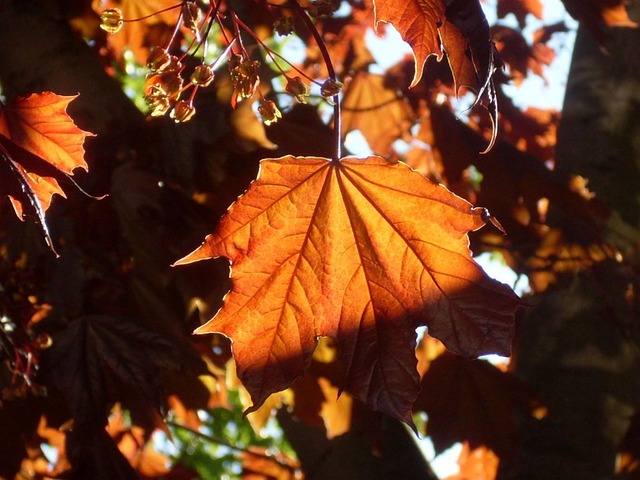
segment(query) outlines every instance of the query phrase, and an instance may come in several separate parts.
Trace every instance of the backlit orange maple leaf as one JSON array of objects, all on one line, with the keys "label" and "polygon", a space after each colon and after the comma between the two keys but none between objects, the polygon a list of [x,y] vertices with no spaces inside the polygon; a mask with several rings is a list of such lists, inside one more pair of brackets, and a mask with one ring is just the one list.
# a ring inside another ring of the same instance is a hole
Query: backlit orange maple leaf
[{"label": "backlit orange maple leaf", "polygon": [[75,168],[88,169],[85,161],[83,144],[86,137],[92,134],[77,127],[66,111],[68,104],[77,96],[60,96],[50,92],[45,92],[18,99],[6,105],[0,104],[0,153],[2,157],[1,167],[3,172],[2,185],[3,193],[9,196],[18,217],[22,219],[24,211],[35,215],[41,224],[48,241],[50,241],[44,221],[44,212],[48,209],[53,194],[65,195],[57,181],[70,176]]},{"label": "backlit orange maple leaf", "polygon": [[[380,22],[391,23],[411,47],[413,51],[415,62],[415,71],[411,86],[415,86],[420,80],[426,59],[431,55],[436,55],[439,62],[442,58],[443,52],[447,53],[449,63],[457,90],[459,86],[464,85],[476,88],[481,87],[485,80],[484,73],[479,70],[486,68],[483,64],[489,60],[480,57],[472,59],[468,52],[469,41],[474,43],[471,47],[472,52],[480,42],[489,42],[489,32],[487,27],[486,38],[465,38],[466,32],[462,32],[447,19],[445,4],[444,0],[373,0],[375,12],[375,23],[376,29]],[[482,77],[480,82],[478,74]]]},{"label": "backlit orange maple leaf", "polygon": [[445,478],[444,480],[495,480],[500,460],[491,450],[483,446],[473,448],[465,441],[457,463],[460,467],[460,471],[456,474]]},{"label": "backlit orange maple leaf", "polygon": [[476,102],[486,106],[492,122],[492,138],[483,153],[488,152],[493,146],[497,133],[497,98],[493,75],[503,65],[492,41],[489,25],[478,1],[412,0],[373,0],[375,13],[375,27],[381,22],[391,23],[412,48],[415,62],[415,72],[410,87],[417,85],[421,78],[426,59],[434,54],[439,62],[446,52],[456,94],[461,86],[469,86],[477,92]]},{"label": "backlit orange maple leaf", "polygon": [[271,393],[287,388],[308,366],[319,336],[336,339],[344,372],[342,387],[374,408],[411,423],[410,409],[420,389],[415,357],[416,327],[423,324],[452,351],[471,357],[490,352],[508,354],[513,331],[513,315],[520,301],[509,288],[489,278],[470,256],[467,233],[483,226],[482,209],[477,209],[442,186],[433,184],[405,165],[374,156],[363,159],[348,157],[336,163],[324,158],[287,156],[262,161],[259,177],[232,207],[203,245],[177,263],[182,264],[223,255],[231,261],[233,287],[217,315],[195,333],[220,332],[231,338],[239,376],[252,397],[255,411]]},{"label": "backlit orange maple leaf", "polygon": [[87,165],[84,159],[84,151],[83,147],[84,139],[92,134],[78,128],[66,111],[67,105],[78,96],[62,96],[49,92],[45,92],[20,98],[5,106],[0,106],[0,133],[7,138],[26,150],[39,157],[45,159],[59,170],[69,174],[77,167],[87,170]]},{"label": "backlit orange maple leaf", "polygon": [[424,64],[428,56],[435,54],[440,61],[443,55],[438,29],[445,20],[445,6],[442,0],[410,0],[397,2],[386,0],[374,0],[375,18],[374,24],[376,28],[380,22],[391,23],[412,48],[415,60],[415,74],[410,86],[416,85],[421,77]]}]

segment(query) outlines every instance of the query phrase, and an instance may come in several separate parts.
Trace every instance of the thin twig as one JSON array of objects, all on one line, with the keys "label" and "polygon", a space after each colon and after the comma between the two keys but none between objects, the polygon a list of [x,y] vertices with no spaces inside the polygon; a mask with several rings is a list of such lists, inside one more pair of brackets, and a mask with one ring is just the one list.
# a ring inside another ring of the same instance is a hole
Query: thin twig
[{"label": "thin twig", "polygon": [[165,12],[174,9],[179,8],[183,6],[184,2],[181,2],[181,3],[162,9],[145,16],[133,19],[123,19],[123,22],[127,23],[140,21],[148,19]]},{"label": "thin twig", "polygon": [[[299,4],[297,0],[291,0],[290,3],[303,20],[314,38],[319,48],[327,69],[330,78],[333,82],[337,82],[337,79],[334,67],[328,51],[322,37],[304,8]],[[334,155],[333,162],[339,161],[342,155],[341,126],[341,104],[339,94],[333,96],[334,102]]]},{"label": "thin twig", "polygon": [[297,471],[295,467],[277,458],[276,456],[258,452],[232,444],[223,438],[203,433],[188,426],[171,421],[164,422],[169,426],[187,431],[196,436],[205,440],[228,448],[239,453],[244,453],[273,461],[285,468],[293,472]]},{"label": "thin twig", "polygon": [[254,38],[254,39],[271,59],[273,63],[278,69],[282,75],[288,78],[286,73],[276,60],[275,56],[282,60],[293,69],[308,80],[313,83],[320,86],[322,84],[310,78],[307,74],[290,62],[283,56],[270,48],[241,20],[234,13],[234,21],[250,35]]}]

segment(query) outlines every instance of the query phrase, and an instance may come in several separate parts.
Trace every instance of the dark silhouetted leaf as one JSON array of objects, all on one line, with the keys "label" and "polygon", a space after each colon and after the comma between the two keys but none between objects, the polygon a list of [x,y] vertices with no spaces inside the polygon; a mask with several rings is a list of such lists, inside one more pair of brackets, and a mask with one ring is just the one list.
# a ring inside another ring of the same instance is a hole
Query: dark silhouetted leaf
[{"label": "dark silhouetted leaf", "polygon": [[415,411],[425,411],[428,416],[427,433],[432,438],[437,454],[458,442],[468,441],[472,449],[482,445],[486,446],[501,456],[513,455],[517,437],[514,416],[518,411],[531,411],[538,405],[532,392],[513,376],[500,370],[484,360],[471,361],[446,352],[432,361],[422,380],[422,391],[414,406]]},{"label": "dark silhouetted leaf", "polygon": [[[42,357],[43,375],[49,385],[63,392],[67,399],[70,412],[73,416],[74,426],[67,438],[67,451],[75,472],[83,472],[87,469],[92,472],[105,468],[112,473],[101,477],[77,476],[73,478],[137,478],[128,474],[134,471],[124,467],[118,450],[104,430],[112,402],[122,401],[124,406],[132,409],[133,418],[147,426],[162,425],[158,410],[163,400],[171,376],[192,373],[185,365],[194,365],[188,354],[177,342],[138,325],[130,319],[93,315],[78,318],[70,323],[63,331],[53,335],[53,344]],[[108,470],[109,465],[115,470]]]}]

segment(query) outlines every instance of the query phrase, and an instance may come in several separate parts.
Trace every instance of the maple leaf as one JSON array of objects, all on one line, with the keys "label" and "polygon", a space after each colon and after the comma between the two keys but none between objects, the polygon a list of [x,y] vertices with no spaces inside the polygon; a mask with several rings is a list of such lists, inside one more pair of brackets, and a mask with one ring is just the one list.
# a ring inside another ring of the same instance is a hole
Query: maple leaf
[{"label": "maple leaf", "polygon": [[584,23],[601,45],[605,42],[606,36],[602,25],[622,27],[638,28],[638,24],[630,19],[627,9],[627,2],[624,0],[590,0],[586,1],[566,0],[562,0],[568,13],[576,19]]},{"label": "maple leaf", "polygon": [[285,389],[306,370],[320,335],[336,339],[345,374],[341,386],[374,408],[411,423],[410,408],[420,389],[414,351],[417,325],[428,325],[430,333],[455,352],[471,357],[490,352],[508,353],[513,332],[513,315],[520,301],[509,288],[489,278],[470,256],[467,233],[483,226],[482,211],[406,166],[373,156],[363,159],[348,157],[336,163],[325,158],[287,156],[277,159],[262,160],[258,178],[224,216],[215,232],[195,251],[178,261],[177,265],[224,255],[232,262],[232,288],[216,316],[195,333],[221,332],[231,339],[239,377],[251,395],[256,410],[271,393]]},{"label": "maple leaf", "polygon": [[419,82],[425,62],[428,56],[435,54],[439,62],[443,56],[438,30],[445,17],[445,7],[442,0],[411,0],[400,2],[394,2],[387,0],[373,0],[375,16],[374,24],[377,30],[379,22],[391,23],[401,35],[403,39],[412,47],[415,61],[415,73],[411,84],[412,88]]},{"label": "maple leaf", "polygon": [[574,18],[591,23],[597,18],[601,21],[608,25],[623,25],[633,27],[638,25],[634,22],[630,21],[626,7],[628,2],[624,0],[590,0],[579,2],[575,0],[563,0],[566,9]]},{"label": "maple leaf", "polygon": [[426,59],[431,55],[436,55],[438,62],[443,58],[443,53],[446,52],[457,89],[462,85],[483,89],[495,69],[492,56],[489,26],[479,5],[475,1],[408,0],[397,2],[386,0],[374,0],[375,19],[374,24],[377,29],[380,22],[391,23],[412,48],[415,61],[415,71],[411,86],[415,86],[420,80]]},{"label": "maple leaf", "polygon": [[[53,333],[53,344],[41,357],[41,374],[47,386],[64,394],[68,408],[74,419],[74,427],[67,438],[67,453],[78,474],[76,478],[138,478],[105,432],[110,403],[117,400],[130,409],[133,420],[150,431],[152,426],[164,426],[158,410],[160,401],[169,387],[172,375],[193,379],[196,374],[206,374],[206,369],[195,354],[171,338],[145,328],[130,319],[96,315],[89,315],[75,319],[62,331]],[[103,477],[94,473],[102,470],[106,472]],[[84,477],[80,472],[87,468]]]},{"label": "maple leaf", "polygon": [[294,480],[301,477],[300,463],[283,453],[279,453],[275,456],[266,449],[259,447],[251,447],[247,451],[243,451],[239,455],[242,461],[242,480]]},{"label": "maple leaf", "polygon": [[106,429],[110,436],[116,443],[120,452],[127,459],[130,464],[142,478],[156,478],[166,476],[169,472],[169,458],[164,454],[153,449],[152,441],[150,441],[151,435],[139,426],[133,425],[127,425],[125,418],[125,414],[120,404],[116,404],[111,410]]},{"label": "maple leaf", "polygon": [[[550,65],[553,61],[555,57],[555,51],[543,42],[538,41],[534,41],[533,45],[528,44],[521,32],[505,26],[497,26],[492,29],[493,37],[497,48],[505,64],[509,66],[510,77],[515,85],[520,85],[527,76],[529,71],[543,78],[544,78],[544,66]],[[550,34],[545,33],[545,29],[541,29],[534,34],[534,40],[536,36],[542,38],[553,33],[561,30],[563,24],[556,24],[550,28]]]},{"label": "maple leaf", "polygon": [[5,105],[0,103],[0,167],[2,173],[0,184],[4,193],[8,195],[19,219],[23,219],[25,212],[36,216],[50,246],[51,242],[44,219],[44,214],[50,205],[53,194],[65,195],[58,182],[70,178],[75,168],[88,169],[85,161],[83,144],[86,137],[93,135],[77,127],[66,111],[68,105],[77,96],[60,96],[49,91],[19,98]]},{"label": "maple leaf", "polygon": [[303,422],[307,425],[323,429],[328,440],[347,433],[353,426],[353,414],[354,406],[353,397],[346,392],[340,392],[338,387],[342,377],[341,366],[337,359],[337,347],[334,341],[325,337],[321,337],[313,354],[313,359],[309,367],[300,378],[296,379],[289,391],[293,394],[284,400],[295,420]]},{"label": "maple leaf", "polygon": [[449,21],[444,21],[439,30],[443,46],[447,54],[447,58],[454,83],[454,92],[458,93],[459,89],[463,85],[478,89],[480,88],[480,83],[474,62],[468,52],[468,42],[464,35]]},{"label": "maple leaf", "polygon": [[87,165],[83,158],[84,154],[83,143],[85,138],[91,134],[78,128],[66,111],[67,105],[78,96],[61,96],[51,92],[45,92],[17,99],[13,102],[1,107],[0,114],[0,134],[11,140],[19,146],[39,157],[44,158],[58,169],[69,174],[77,167],[87,169]]},{"label": "maple leaf", "polygon": [[414,87],[420,80],[426,59],[434,54],[439,62],[443,56],[443,51],[447,53],[447,57],[457,93],[460,86],[465,85],[477,91],[476,103],[481,103],[487,106],[493,125],[492,136],[483,153],[488,152],[493,146],[497,133],[497,112],[496,93],[493,76],[497,68],[501,67],[501,62],[491,39],[490,28],[478,0],[406,0],[402,2],[386,0],[373,0],[374,5],[376,29],[380,22],[391,23],[413,50],[415,65],[415,72],[410,87]]}]

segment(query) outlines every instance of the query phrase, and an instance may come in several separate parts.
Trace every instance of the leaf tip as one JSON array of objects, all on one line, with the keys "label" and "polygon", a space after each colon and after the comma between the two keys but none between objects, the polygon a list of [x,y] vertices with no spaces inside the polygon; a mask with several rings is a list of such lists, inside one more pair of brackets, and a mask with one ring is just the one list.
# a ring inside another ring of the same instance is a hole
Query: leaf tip
[{"label": "leaf tip", "polygon": [[422,72],[424,68],[426,61],[426,57],[422,59],[418,58],[415,53],[413,53],[414,59],[414,69],[415,67],[414,75],[409,88],[415,87],[420,81],[422,77]]},{"label": "leaf tip", "polygon": [[400,417],[400,420],[407,425],[416,436],[416,437],[420,438],[420,436],[416,425],[413,419],[411,412],[410,411],[404,416]]},{"label": "leaf tip", "polygon": [[192,333],[194,335],[201,335],[213,333],[219,333],[230,339],[232,343],[234,341],[229,337],[228,336],[211,326],[213,319],[206,322],[202,325],[196,328]]},{"label": "leaf tip", "polygon": [[209,329],[207,328],[208,322],[196,328],[192,333],[194,335],[201,335],[209,333],[211,333]]},{"label": "leaf tip", "polygon": [[206,236],[204,242],[190,253],[172,263],[171,267],[193,263],[199,261],[217,257],[218,256],[211,253],[210,243],[210,239],[213,234],[211,234]]}]

